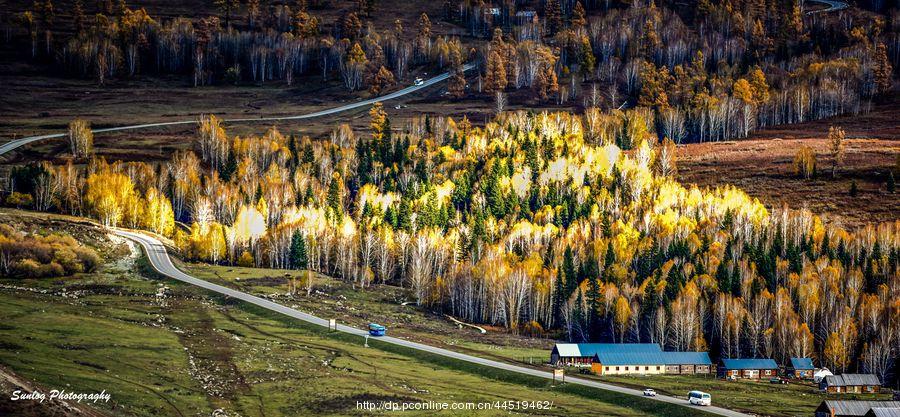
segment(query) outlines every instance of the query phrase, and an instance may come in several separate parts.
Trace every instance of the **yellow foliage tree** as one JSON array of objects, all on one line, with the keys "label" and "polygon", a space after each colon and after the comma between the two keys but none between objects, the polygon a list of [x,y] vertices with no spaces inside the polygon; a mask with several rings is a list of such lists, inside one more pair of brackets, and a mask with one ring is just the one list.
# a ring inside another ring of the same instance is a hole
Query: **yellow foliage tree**
[{"label": "yellow foliage tree", "polygon": [[800,176],[806,179],[810,179],[815,175],[816,167],[816,156],[815,152],[811,147],[804,145],[798,151],[795,157],[794,162],[795,173]]},{"label": "yellow foliage tree", "polygon": [[254,259],[252,255],[247,251],[243,251],[237,262],[238,265],[244,267],[253,267],[254,265]]},{"label": "yellow foliage tree", "polygon": [[172,235],[174,228],[174,213],[170,201],[164,194],[159,192],[154,186],[147,190],[145,198],[146,202],[142,224],[143,227],[160,235],[168,237]]},{"label": "yellow foliage tree", "polygon": [[616,301],[615,308],[615,319],[619,332],[620,343],[624,341],[624,334],[630,322],[632,314],[632,310],[629,301],[623,296],[619,296]]},{"label": "yellow foliage tree", "polygon": [[135,219],[126,218],[137,213],[129,208],[142,206],[142,201],[135,191],[133,183],[127,175],[115,172],[107,166],[88,176],[85,184],[84,203],[89,213],[107,226],[115,227],[124,222],[132,223]]},{"label": "yellow foliage tree", "polygon": [[254,242],[266,234],[267,228],[265,218],[255,206],[242,205],[238,212],[233,225],[235,237],[235,241],[241,244],[249,242]]},{"label": "yellow foliage tree", "polygon": [[70,148],[73,155],[78,158],[89,156],[93,151],[93,134],[89,122],[82,119],[76,118],[69,124],[67,136],[70,143]]},{"label": "yellow foliage tree", "polygon": [[823,354],[827,363],[831,365],[834,370],[845,369],[849,361],[849,356],[846,348],[837,332],[831,332],[826,340]]},{"label": "yellow foliage tree", "polygon": [[832,159],[832,178],[836,177],[836,170],[839,164],[843,162],[845,154],[845,149],[844,145],[845,133],[843,128],[831,126],[829,129],[828,137],[830,146],[830,151]]}]

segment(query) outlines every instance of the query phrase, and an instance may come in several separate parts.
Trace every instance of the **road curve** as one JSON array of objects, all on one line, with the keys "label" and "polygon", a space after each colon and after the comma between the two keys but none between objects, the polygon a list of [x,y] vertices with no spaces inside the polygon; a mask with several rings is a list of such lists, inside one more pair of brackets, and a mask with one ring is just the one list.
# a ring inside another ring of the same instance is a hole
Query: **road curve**
[{"label": "road curve", "polygon": [[[319,326],[328,327],[328,320],[287,307],[271,301],[187,275],[176,268],[172,263],[163,244],[156,239],[144,234],[124,230],[116,229],[115,233],[141,245],[154,269],[165,276],[227,296],[238,299],[275,312]],[[377,337],[379,341],[455,359],[490,367],[547,379],[554,378],[550,372],[524,367],[478,357],[389,336]],[[627,395],[642,396],[642,391],[575,377],[567,377],[565,382],[615,392]],[[703,407],[697,410],[728,417],[750,417],[750,415],[718,407]],[[651,398],[655,400],[680,406],[694,407],[687,404],[685,400],[667,396],[659,395]],[[365,330],[338,324],[337,330],[346,333],[363,337],[369,333]]]},{"label": "road curve", "polygon": [[[427,80],[420,85],[415,85],[378,97],[353,103],[338,107],[301,115],[246,118],[223,119],[222,122],[233,123],[267,121],[296,120],[319,117],[343,112],[361,107],[369,106],[377,102],[382,102],[406,95],[448,79],[451,73],[447,72]],[[94,129],[92,133],[100,133],[133,130],[180,125],[196,124],[199,120],[191,120],[141,124],[108,128]],[[56,133],[26,137],[10,141],[0,146],[0,156],[27,144],[44,140],[65,137],[67,133]],[[464,73],[474,68],[475,64],[466,64],[463,68]]]},{"label": "road curve", "polygon": [[849,7],[848,3],[842,1],[834,0],[806,0],[808,1],[820,3],[828,6],[826,9],[822,9],[809,11],[806,12],[807,15],[836,11],[845,9]]}]

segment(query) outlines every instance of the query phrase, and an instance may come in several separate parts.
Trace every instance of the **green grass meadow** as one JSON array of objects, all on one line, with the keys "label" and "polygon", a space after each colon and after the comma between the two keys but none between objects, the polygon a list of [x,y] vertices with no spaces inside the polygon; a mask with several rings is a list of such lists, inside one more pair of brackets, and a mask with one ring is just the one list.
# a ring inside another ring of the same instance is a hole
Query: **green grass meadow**
[{"label": "green grass meadow", "polygon": [[[690,409],[666,410],[661,404],[568,385],[556,386],[546,380],[488,368],[370,340],[371,348],[364,347],[362,338],[332,332],[177,282],[142,276],[140,260],[129,267],[106,267],[99,273],[55,280],[0,280],[0,365],[43,388],[87,392],[108,391],[113,400],[95,407],[114,416],[181,416],[212,415],[215,410],[242,416],[315,415],[319,416],[388,415],[396,412],[359,410],[356,401],[381,401],[491,402],[547,400],[553,404],[549,410],[519,410],[514,413],[525,415],[641,416],[691,415]],[[489,411],[442,411],[439,415],[509,415],[509,410],[497,409]],[[160,284],[170,287],[169,295],[161,299],[155,295]],[[435,415],[431,412],[407,411],[399,415]]]}]

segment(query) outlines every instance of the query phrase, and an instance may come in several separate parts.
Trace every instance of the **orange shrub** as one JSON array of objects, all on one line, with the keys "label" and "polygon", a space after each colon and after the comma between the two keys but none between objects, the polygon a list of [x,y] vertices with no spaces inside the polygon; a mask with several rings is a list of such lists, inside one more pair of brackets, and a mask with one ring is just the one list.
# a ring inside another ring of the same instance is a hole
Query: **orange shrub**
[{"label": "orange shrub", "polygon": [[6,276],[28,278],[53,277],[72,275],[78,273],[95,271],[101,260],[99,255],[92,249],[82,245],[69,235],[51,234],[45,236],[20,232],[5,224],[0,224],[0,275]]}]

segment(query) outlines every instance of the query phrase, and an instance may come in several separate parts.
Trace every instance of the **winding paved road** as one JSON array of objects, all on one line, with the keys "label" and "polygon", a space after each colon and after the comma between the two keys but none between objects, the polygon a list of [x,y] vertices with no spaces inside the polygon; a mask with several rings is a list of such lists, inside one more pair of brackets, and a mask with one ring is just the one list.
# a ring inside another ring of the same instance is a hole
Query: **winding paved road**
[{"label": "winding paved road", "polygon": [[826,9],[822,9],[809,11],[806,12],[807,15],[836,11],[845,9],[849,7],[848,3],[842,1],[832,0],[806,0],[809,1],[824,4],[828,6]]},{"label": "winding paved road", "polygon": [[[165,276],[227,296],[241,300],[272,311],[319,326],[328,327],[328,320],[284,306],[268,300],[190,276],[177,269],[172,263],[163,244],[156,239],[141,233],[117,229],[115,233],[141,245],[146,253],[153,268]],[[478,357],[389,336],[377,337],[379,341],[481,365],[552,380],[553,376],[550,372],[510,364]],[[620,393],[625,395],[642,396],[642,391],[575,377],[566,377],[566,382]],[[718,415],[732,417],[750,417],[750,415],[718,407],[703,407],[697,410]],[[658,395],[652,399],[680,406],[693,407],[684,400],[668,396]],[[369,333],[365,330],[338,324],[337,330],[346,333],[363,337]]]},{"label": "winding paved road", "polygon": [[[226,123],[232,123],[270,121],[295,120],[314,118],[343,112],[361,107],[370,106],[375,103],[389,100],[406,95],[448,79],[451,73],[448,72],[427,80],[420,85],[415,85],[378,97],[353,103],[338,107],[301,115],[287,116],[277,116],[249,118],[222,119]],[[94,129],[93,133],[99,133],[134,130],[171,126],[197,124],[199,120],[191,120],[141,124],[108,128]],[[0,156],[20,147],[31,143],[49,139],[61,138],[65,137],[67,133],[56,133],[26,137],[10,141],[0,146]],[[466,64],[463,68],[464,73],[474,68],[475,64]]]}]

